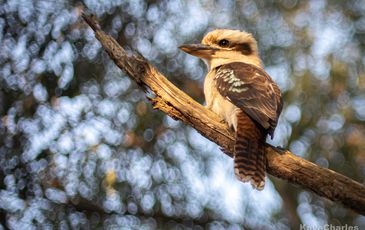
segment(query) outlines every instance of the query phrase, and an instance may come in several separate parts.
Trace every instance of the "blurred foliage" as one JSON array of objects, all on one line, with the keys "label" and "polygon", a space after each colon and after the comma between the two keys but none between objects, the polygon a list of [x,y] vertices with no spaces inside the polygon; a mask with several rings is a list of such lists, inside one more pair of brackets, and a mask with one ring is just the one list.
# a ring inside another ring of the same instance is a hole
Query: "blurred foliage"
[{"label": "blurred foliage", "polygon": [[319,197],[308,191],[272,177],[263,192],[252,191],[250,185],[241,183],[234,179],[231,159],[222,154],[217,146],[201,136],[194,130],[151,108],[144,93],[115,66],[103,50],[90,29],[79,17],[84,8],[98,17],[104,29],[129,50],[137,50],[149,60],[174,83],[198,101],[203,103],[202,83],[206,69],[201,61],[178,50],[180,44],[200,41],[204,34],[215,28],[232,28],[250,31],[257,39],[265,68],[279,85],[284,94],[285,106],[272,144],[282,146],[304,158],[364,183],[365,171],[365,0],[340,1],[324,0],[300,1],[293,0],[269,1],[191,1],[187,0],[157,1],[88,0],[82,1],[10,0],[0,2],[0,197],[0,229],[7,227],[13,229],[88,228],[185,229],[291,229],[303,224],[314,227],[326,224],[365,226],[365,218],[339,205]]}]

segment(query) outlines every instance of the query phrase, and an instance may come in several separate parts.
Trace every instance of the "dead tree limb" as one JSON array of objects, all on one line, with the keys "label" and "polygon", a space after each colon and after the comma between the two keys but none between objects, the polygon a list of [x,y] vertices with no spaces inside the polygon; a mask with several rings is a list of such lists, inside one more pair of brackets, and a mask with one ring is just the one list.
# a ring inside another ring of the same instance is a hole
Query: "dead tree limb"
[{"label": "dead tree limb", "polygon": [[[221,122],[220,118],[213,112],[205,108],[179,89],[169,81],[154,67],[144,58],[140,55],[130,55],[117,43],[115,39],[103,32],[94,17],[83,14],[83,18],[94,31],[96,37],[110,57],[120,69],[126,72],[129,76],[134,81],[145,90],[150,90],[154,93],[155,97],[151,99],[154,108],[160,110],[176,120],[180,120],[194,128],[205,137],[219,145],[227,155],[232,156],[234,143],[234,134],[228,127],[226,123]],[[295,155],[290,152],[279,149],[267,144],[267,157],[268,163],[267,172],[273,176],[283,179],[291,183],[299,185],[315,193],[332,201],[340,203],[360,214],[365,215],[365,186],[345,176],[328,169],[319,166]]]}]

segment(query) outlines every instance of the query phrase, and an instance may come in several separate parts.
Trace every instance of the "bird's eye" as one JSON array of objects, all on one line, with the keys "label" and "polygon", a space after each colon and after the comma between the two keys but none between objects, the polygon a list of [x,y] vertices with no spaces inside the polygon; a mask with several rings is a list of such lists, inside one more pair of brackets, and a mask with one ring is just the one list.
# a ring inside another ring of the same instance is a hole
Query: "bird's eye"
[{"label": "bird's eye", "polygon": [[219,46],[224,47],[228,47],[229,45],[229,41],[225,39],[223,39],[219,41],[218,44]]}]

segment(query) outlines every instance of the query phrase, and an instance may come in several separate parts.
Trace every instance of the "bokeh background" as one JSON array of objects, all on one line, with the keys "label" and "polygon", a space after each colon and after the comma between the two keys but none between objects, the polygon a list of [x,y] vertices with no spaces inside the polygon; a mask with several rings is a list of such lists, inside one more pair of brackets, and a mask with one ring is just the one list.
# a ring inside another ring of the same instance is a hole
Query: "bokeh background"
[{"label": "bokeh background", "polygon": [[363,183],[365,179],[365,0],[333,1],[318,0],[306,1],[287,0],[275,1],[231,1],[185,0],[159,1],[87,0],[83,1],[49,0],[0,0],[0,229],[88,229],[92,228],[129,229],[298,229],[301,223],[311,227],[321,227],[325,224],[365,226],[365,218],[339,205],[317,196],[310,192],[270,176],[263,192],[254,191],[249,184],[240,183],[234,178],[232,159],[221,153],[218,146],[204,138],[193,129],[152,108],[145,95],[106,55],[91,30],[80,18],[81,11],[86,9],[97,16],[103,28],[129,50],[138,50],[175,84],[199,102],[204,103],[202,85],[206,67],[199,59],[183,53],[177,47],[184,43],[199,42],[207,31],[217,28],[245,29],[256,37],[265,68],[282,89],[285,105],[272,144],[287,148],[297,155]]}]

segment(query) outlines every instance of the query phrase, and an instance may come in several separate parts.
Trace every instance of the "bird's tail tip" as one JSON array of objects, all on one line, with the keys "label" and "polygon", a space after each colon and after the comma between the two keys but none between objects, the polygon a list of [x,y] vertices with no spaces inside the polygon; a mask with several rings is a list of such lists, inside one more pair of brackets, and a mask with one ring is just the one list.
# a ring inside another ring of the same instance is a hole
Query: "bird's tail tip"
[{"label": "bird's tail tip", "polygon": [[259,191],[261,191],[264,189],[265,185],[265,178],[259,178],[256,176],[255,178],[255,175],[248,175],[250,174],[254,174],[255,172],[252,173],[248,172],[250,173],[244,172],[246,173],[240,172],[240,171],[236,166],[235,169],[235,174],[236,178],[242,182],[250,182],[254,190],[255,189]]},{"label": "bird's tail tip", "polygon": [[251,180],[251,184],[253,188],[259,191],[262,191],[264,189],[265,185],[265,179],[262,180],[258,182],[253,181],[255,180]]}]

